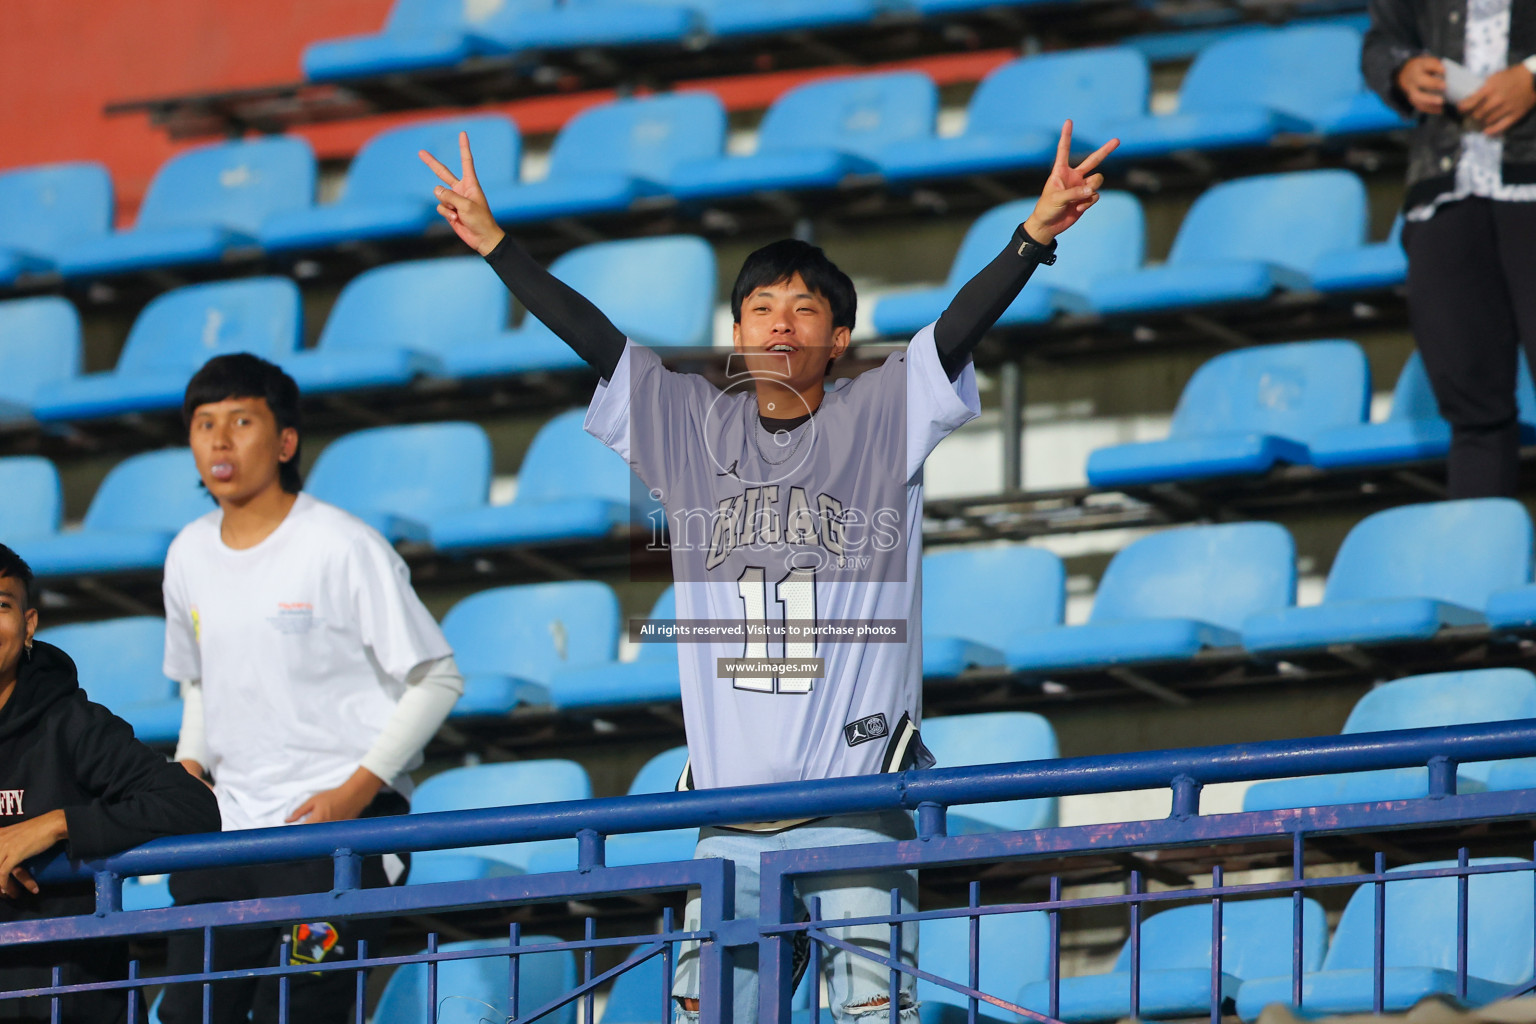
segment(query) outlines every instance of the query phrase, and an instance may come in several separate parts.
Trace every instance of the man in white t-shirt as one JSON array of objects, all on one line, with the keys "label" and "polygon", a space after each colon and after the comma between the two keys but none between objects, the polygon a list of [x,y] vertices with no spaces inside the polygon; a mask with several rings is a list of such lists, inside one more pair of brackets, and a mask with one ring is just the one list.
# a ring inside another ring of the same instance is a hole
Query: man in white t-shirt
[{"label": "man in white t-shirt", "polygon": [[[186,707],[176,757],[192,774],[211,782],[226,831],[407,813],[411,770],[464,687],[442,632],[412,589],[406,565],[385,539],[358,518],[300,492],[297,386],[279,367],[249,354],[211,359],[189,382],[183,408],[198,471],[217,508],[183,528],[170,548],[165,568],[166,675],[181,682]],[[352,958],[360,938],[378,948],[387,920],[302,922],[280,929],[231,930],[215,937],[215,971]],[[274,897],[329,890],[333,867],[327,859],[293,864],[223,868],[173,874],[170,887],[177,904]],[[353,1019],[355,980],[349,972],[290,975],[290,1019],[319,1024]],[[212,985],[212,1024],[276,1020],[278,986],[275,978],[230,980]],[[169,987],[159,1015],[165,1024],[203,1021],[201,985]],[[167,958],[173,975],[202,970],[202,937],[195,933],[172,936]],[[401,883],[407,866],[399,857],[365,858],[362,883],[369,888]]]}]

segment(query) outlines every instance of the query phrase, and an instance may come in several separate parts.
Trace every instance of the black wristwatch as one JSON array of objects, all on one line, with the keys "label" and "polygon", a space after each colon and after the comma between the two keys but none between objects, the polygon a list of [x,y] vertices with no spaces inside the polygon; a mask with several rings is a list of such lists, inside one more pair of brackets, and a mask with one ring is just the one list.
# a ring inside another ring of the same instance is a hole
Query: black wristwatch
[{"label": "black wristwatch", "polygon": [[1057,244],[1054,238],[1048,247],[1037,242],[1027,234],[1022,223],[1016,229],[1013,238],[1013,247],[1019,256],[1032,259],[1041,265],[1053,265],[1056,261],[1056,252]]}]

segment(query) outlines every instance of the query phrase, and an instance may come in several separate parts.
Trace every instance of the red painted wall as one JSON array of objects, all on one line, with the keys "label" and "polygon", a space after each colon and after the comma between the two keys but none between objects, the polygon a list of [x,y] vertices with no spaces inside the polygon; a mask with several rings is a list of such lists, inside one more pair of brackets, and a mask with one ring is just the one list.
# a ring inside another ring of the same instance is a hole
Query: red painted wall
[{"label": "red painted wall", "polygon": [[391,0],[5,0],[0,5],[0,168],[81,158],[101,161],[111,169],[117,189],[120,220],[128,220],[156,167],[189,143],[172,143],[142,115],[105,117],[101,109],[111,101],[298,81],[301,51],[312,40],[378,30],[388,11]]}]

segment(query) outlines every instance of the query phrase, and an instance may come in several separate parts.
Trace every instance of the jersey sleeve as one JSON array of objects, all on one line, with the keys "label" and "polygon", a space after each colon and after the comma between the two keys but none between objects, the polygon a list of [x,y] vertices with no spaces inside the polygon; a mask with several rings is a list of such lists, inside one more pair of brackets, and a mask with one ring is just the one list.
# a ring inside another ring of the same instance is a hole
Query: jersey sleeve
[{"label": "jersey sleeve", "polygon": [[929,325],[917,333],[907,348],[905,362],[906,477],[909,481],[920,472],[925,461],[941,440],[957,428],[980,415],[981,409],[974,368],[968,359],[955,380],[951,381],[940,360],[934,336],[934,325]]},{"label": "jersey sleeve", "polygon": [[164,649],[163,671],[168,678],[183,683],[202,678],[197,617],[188,597],[177,545],[173,545],[168,554],[164,572],[163,595],[166,617],[166,635]]},{"label": "jersey sleeve", "polygon": [[370,532],[359,536],[351,545],[347,567],[348,596],[355,611],[361,637],[385,672],[404,683],[412,669],[423,663],[448,657],[452,652],[440,628],[411,586],[408,568],[399,554],[380,537]]},{"label": "jersey sleeve", "polygon": [[721,392],[701,376],[668,370],[652,350],[629,340],[612,377],[598,385],[584,421],[585,429],[625,459],[650,489],[662,492],[663,499],[689,459],[701,457],[694,449],[711,405]]}]

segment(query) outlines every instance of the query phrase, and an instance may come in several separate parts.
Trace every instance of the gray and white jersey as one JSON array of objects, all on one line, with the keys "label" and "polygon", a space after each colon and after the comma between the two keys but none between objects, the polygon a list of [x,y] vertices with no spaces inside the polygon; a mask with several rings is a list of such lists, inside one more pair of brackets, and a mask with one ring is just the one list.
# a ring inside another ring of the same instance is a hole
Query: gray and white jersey
[{"label": "gray and white jersey", "polygon": [[[630,340],[610,381],[599,384],[586,417],[585,428],[626,459],[666,510],[679,623],[735,623],[736,635],[712,641],[678,638],[682,696],[693,781],[700,788],[793,781],[874,773],[895,767],[921,706],[921,536],[924,460],[941,439],[981,411],[971,365],[952,383],[941,367],[931,325],[875,369],[830,385],[815,415],[792,431],[770,432],[761,425],[753,381],[744,372],[721,390],[699,375],[669,371],[652,351]],[[820,673],[734,674],[732,670],[776,659],[820,659]],[[768,636],[751,635],[741,623],[768,624]],[[889,623],[901,627],[893,643]]]}]

